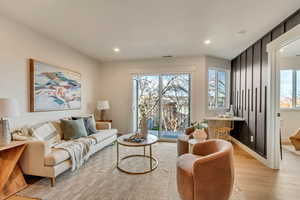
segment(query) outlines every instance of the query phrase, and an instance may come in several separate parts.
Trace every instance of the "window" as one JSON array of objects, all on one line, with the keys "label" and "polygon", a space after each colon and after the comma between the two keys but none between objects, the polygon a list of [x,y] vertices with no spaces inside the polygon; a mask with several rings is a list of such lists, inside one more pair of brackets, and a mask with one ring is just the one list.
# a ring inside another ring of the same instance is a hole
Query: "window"
[{"label": "window", "polygon": [[178,73],[173,74],[167,74],[137,75],[133,77],[133,82],[134,94],[133,103],[135,110],[133,117],[135,132],[140,128],[140,123],[142,116],[146,116],[147,120],[147,125],[150,133],[164,139],[171,140],[176,139],[178,135],[182,133],[190,124],[190,89],[191,75],[187,73]]},{"label": "window", "polygon": [[295,108],[300,108],[300,70],[284,69],[286,70],[280,70],[280,108],[286,109]]},{"label": "window", "polygon": [[293,75],[294,71],[292,70],[281,70],[280,73],[280,107],[283,108],[292,108],[293,106],[293,87],[294,89],[293,82]]},{"label": "window", "polygon": [[222,69],[209,69],[208,72],[208,107],[210,110],[217,109],[223,109],[228,108],[229,104],[229,96],[228,94],[229,90],[229,86],[228,82],[229,78],[229,71]]}]

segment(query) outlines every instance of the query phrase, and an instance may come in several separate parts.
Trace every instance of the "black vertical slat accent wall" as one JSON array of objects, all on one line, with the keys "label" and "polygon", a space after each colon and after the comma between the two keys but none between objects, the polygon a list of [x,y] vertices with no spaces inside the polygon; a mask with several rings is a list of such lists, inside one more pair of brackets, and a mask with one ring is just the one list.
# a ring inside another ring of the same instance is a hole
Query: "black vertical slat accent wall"
[{"label": "black vertical slat accent wall", "polygon": [[246,73],[247,81],[247,117],[243,117],[245,118],[245,124],[248,128],[248,132],[244,132],[241,134],[246,134],[248,139],[246,144],[247,145],[251,148],[254,149],[254,145],[253,141],[251,144],[251,136],[255,137],[254,136],[254,130],[251,129],[251,124],[249,123],[254,121],[252,120],[251,119],[252,106],[253,94],[252,86],[253,88],[253,78],[252,80],[253,74],[253,48],[251,45],[246,51],[246,56],[247,54],[246,61],[247,75]]},{"label": "black vertical slat accent wall", "polygon": [[241,109],[242,111],[241,106],[241,62],[240,55],[237,59],[236,70],[236,89],[237,87],[236,92],[237,90],[236,94],[237,108],[237,116],[241,116]]},{"label": "black vertical slat accent wall", "polygon": [[258,119],[259,118],[257,118],[260,106],[261,101],[260,100],[260,83],[261,63],[261,40],[258,41],[258,42],[254,44],[253,51],[253,93],[254,91],[253,98],[253,113],[252,111],[254,122],[253,120],[254,132],[254,137],[253,141],[255,142],[255,149],[257,149],[257,136],[258,138],[261,133],[258,133],[258,122],[257,124]]},{"label": "black vertical slat accent wall", "polygon": [[245,118],[245,123],[239,127],[239,131],[233,131],[233,137],[249,147],[259,154],[264,157],[267,155],[266,146],[267,108],[267,93],[268,89],[267,84],[268,73],[267,69],[268,65],[268,55],[266,51],[267,44],[273,40],[274,40],[300,23],[300,10],[298,10],[255,43],[231,61],[231,103],[233,105],[236,115]]}]

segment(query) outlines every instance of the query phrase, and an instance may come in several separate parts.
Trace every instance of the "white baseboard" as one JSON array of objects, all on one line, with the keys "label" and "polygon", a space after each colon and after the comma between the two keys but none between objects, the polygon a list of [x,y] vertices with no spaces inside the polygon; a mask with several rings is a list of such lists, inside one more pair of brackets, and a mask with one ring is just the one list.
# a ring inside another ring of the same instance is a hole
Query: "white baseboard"
[{"label": "white baseboard", "polygon": [[248,153],[256,159],[268,167],[269,167],[268,164],[269,166],[268,160],[263,157],[262,156],[255,152],[251,149],[245,145],[243,144],[239,141],[232,137],[231,136],[231,141],[235,143],[237,145],[242,149]]}]

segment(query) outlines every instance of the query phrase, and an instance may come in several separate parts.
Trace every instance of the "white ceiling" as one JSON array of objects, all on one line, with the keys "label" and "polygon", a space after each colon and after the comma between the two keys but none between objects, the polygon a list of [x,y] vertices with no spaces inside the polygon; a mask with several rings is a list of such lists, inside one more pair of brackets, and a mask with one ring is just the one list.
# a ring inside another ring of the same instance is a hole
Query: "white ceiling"
[{"label": "white ceiling", "polygon": [[[0,0],[0,14],[29,26],[33,29],[70,46],[85,54],[102,61],[148,58],[160,57],[164,55],[184,56],[201,55],[211,55],[230,59],[234,57],[270,30],[276,25],[300,7],[300,0],[22,0]],[[205,39],[210,39],[213,43],[209,45],[202,44]],[[118,47],[122,50],[117,54],[112,51],[113,47]],[[242,30],[247,30],[246,34],[237,34]]]}]

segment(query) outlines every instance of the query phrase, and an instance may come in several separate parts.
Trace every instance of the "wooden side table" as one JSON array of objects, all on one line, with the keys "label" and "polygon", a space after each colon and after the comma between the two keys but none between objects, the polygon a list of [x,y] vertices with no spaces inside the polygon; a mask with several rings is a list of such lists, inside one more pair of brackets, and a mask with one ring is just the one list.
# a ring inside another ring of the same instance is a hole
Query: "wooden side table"
[{"label": "wooden side table", "polygon": [[0,200],[1,200],[5,199],[23,189],[27,186],[27,185],[20,167],[18,163],[19,160],[26,146],[26,142],[15,141],[10,144],[4,146],[0,146]]}]

